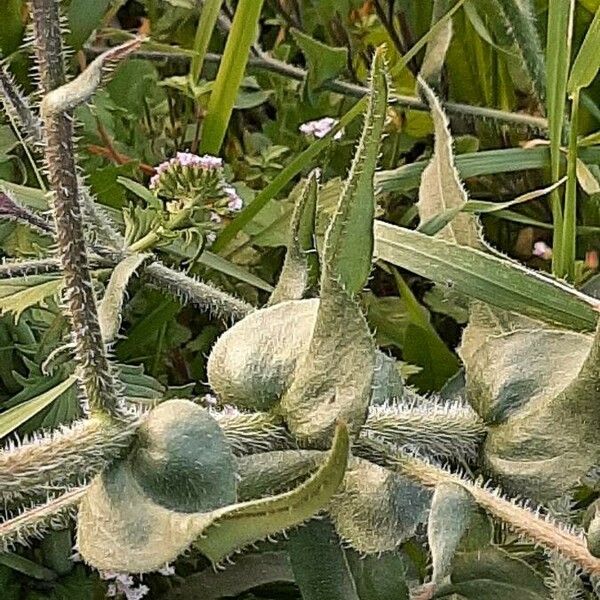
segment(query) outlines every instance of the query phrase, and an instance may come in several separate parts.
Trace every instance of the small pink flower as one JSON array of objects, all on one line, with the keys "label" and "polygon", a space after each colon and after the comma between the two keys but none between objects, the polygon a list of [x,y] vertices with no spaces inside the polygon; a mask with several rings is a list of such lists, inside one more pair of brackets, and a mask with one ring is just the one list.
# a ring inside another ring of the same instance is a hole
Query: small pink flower
[{"label": "small pink flower", "polygon": [[[336,126],[339,121],[331,117],[323,117],[321,119],[307,122],[300,125],[299,130],[306,135],[312,135],[317,138],[320,139],[324,137]],[[334,140],[338,140],[343,137],[344,131],[340,129],[333,137]]]},{"label": "small pink flower", "polygon": [[533,255],[541,258],[545,260],[550,260],[552,257],[552,248],[548,246],[545,242],[539,241],[534,244],[532,252]]},{"label": "small pink flower", "polygon": [[229,200],[227,205],[229,210],[233,212],[240,211],[243,207],[243,200],[238,194],[234,187],[230,186],[226,186],[223,191]]}]

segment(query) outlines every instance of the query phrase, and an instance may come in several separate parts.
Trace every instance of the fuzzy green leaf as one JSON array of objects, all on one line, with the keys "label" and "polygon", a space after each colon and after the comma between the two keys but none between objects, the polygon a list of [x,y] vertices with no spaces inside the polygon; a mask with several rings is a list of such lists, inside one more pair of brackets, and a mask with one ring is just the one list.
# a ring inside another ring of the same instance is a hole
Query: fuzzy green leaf
[{"label": "fuzzy green leaf", "polygon": [[125,292],[130,279],[141,265],[149,256],[148,254],[134,254],[125,258],[114,268],[102,299],[98,307],[98,318],[104,341],[107,342],[112,342],[116,337],[121,324],[121,319]]},{"label": "fuzzy green leaf", "polygon": [[250,501],[217,511],[209,526],[202,532],[203,537],[196,542],[197,547],[214,562],[221,560],[236,549],[263,538],[294,526],[303,522],[325,507],[342,482],[348,460],[349,444],[348,432],[344,425],[338,425],[329,456],[326,460],[310,478],[295,489],[273,497]]},{"label": "fuzzy green leaf", "polygon": [[307,289],[316,281],[318,273],[318,258],[314,238],[318,184],[318,172],[313,171],[309,176],[302,190],[292,215],[290,238],[284,263],[277,285],[269,301],[270,305],[286,300],[301,299]]},{"label": "fuzzy green leaf", "polygon": [[374,187],[373,181],[377,162],[387,107],[388,85],[383,48],[378,48],[372,64],[370,94],[362,133],[349,174],[338,202],[336,214],[326,233],[324,259],[324,281],[334,276],[350,294],[358,293],[365,284],[370,273],[373,249],[373,235],[372,226],[375,208]]},{"label": "fuzzy green leaf", "polygon": [[450,574],[452,562],[456,551],[469,525],[473,512],[476,508],[476,504],[470,494],[461,486],[449,483],[444,483],[436,487],[431,504],[427,530],[429,546],[432,557],[433,569],[432,577],[433,583],[439,585]]},{"label": "fuzzy green leaf", "polygon": [[376,244],[375,253],[379,258],[451,288],[488,304],[552,324],[556,326],[569,328],[578,331],[594,330],[597,319],[598,301],[557,280],[529,269],[516,262],[467,247],[463,247],[413,231],[377,221],[375,225]]}]

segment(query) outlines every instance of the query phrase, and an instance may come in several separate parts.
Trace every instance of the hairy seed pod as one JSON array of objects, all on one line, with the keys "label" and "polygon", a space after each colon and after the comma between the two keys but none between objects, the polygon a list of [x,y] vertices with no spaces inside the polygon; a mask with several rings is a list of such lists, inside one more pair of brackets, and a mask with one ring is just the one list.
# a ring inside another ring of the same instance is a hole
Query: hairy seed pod
[{"label": "hairy seed pod", "polygon": [[[276,406],[291,383],[298,363],[307,354],[317,317],[319,298],[287,301],[253,312],[224,333],[216,342],[208,359],[207,372],[209,383],[224,404],[231,403],[237,406],[257,410],[269,410]],[[393,397],[402,396],[403,384],[393,360],[377,351],[372,382],[373,403],[380,404]]]},{"label": "hairy seed pod", "polygon": [[375,554],[393,550],[401,543],[413,535],[418,524],[425,521],[430,499],[430,493],[419,485],[404,477],[363,459],[353,459],[338,493],[332,500],[329,506],[329,513],[341,538],[359,552],[367,554]]},{"label": "hairy seed pod", "polygon": [[157,406],[139,428],[135,445],[129,459],[134,477],[145,493],[155,502],[167,508],[181,512],[205,511],[234,502],[236,498],[236,479],[234,459],[226,438],[218,423],[206,410],[187,400],[170,400]]},{"label": "hairy seed pod", "polygon": [[600,462],[600,448],[596,440],[600,427],[600,411],[597,398],[600,352],[600,333],[593,336],[549,328],[530,319],[525,319],[477,305],[472,312],[471,321],[466,330],[460,352],[466,368],[467,394],[470,401],[489,426],[483,453],[484,466],[509,494],[524,494],[540,503],[562,496],[580,482]]},{"label": "hairy seed pod", "polygon": [[587,510],[584,520],[584,524],[586,528],[586,536],[587,546],[591,554],[597,557],[600,557],[600,500],[596,500]]},{"label": "hairy seed pod", "polygon": [[287,301],[252,313],[224,333],[216,342],[209,357],[207,367],[208,382],[223,403],[235,403],[236,406],[261,410],[268,410],[276,405],[289,385],[298,360],[307,352],[315,322],[319,303],[318,299]]},{"label": "hairy seed pod", "polygon": [[[240,503],[230,496],[233,471],[225,479],[224,489],[218,488],[224,477],[219,472],[228,461],[210,454],[215,450],[231,453],[206,436],[215,434],[207,420],[208,414],[187,401],[169,401],[160,406],[168,408],[149,418],[150,424],[142,434],[139,447],[131,457],[116,464],[94,480],[81,501],[78,522],[78,548],[83,558],[98,569],[127,572],[145,572],[155,570],[174,560],[193,544],[210,560],[217,563],[236,550],[307,520],[326,505],[338,488],[344,475],[349,453],[349,439],[346,427],[341,424],[336,430],[331,450],[315,473],[291,491],[271,497]],[[191,491],[204,499],[204,510],[190,512]],[[192,491],[184,480],[186,476],[203,487]],[[196,459],[200,460],[205,470],[204,475]],[[155,467],[158,472],[154,478],[152,471]],[[169,490],[174,498],[165,497]]]}]

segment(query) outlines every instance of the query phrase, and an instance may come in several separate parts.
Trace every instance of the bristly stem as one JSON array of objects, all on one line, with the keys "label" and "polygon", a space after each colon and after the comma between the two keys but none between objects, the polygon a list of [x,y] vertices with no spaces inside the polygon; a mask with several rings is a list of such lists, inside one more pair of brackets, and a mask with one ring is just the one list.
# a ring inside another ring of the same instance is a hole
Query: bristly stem
[{"label": "bristly stem", "polygon": [[[79,200],[79,185],[74,154],[73,129],[72,115],[68,112],[47,115],[43,124],[45,141],[45,159],[53,195],[52,209],[55,223],[58,252],[64,274],[66,286],[65,300],[71,325],[79,378],[92,411],[115,414],[118,406],[117,390],[108,360],[98,321],[95,296],[88,263],[81,206]],[[31,7],[34,29],[34,42],[42,91],[45,95],[66,82],[58,0],[31,0]]]},{"label": "bristly stem", "polygon": [[477,504],[493,516],[503,522],[514,531],[538,544],[547,550],[559,552],[562,556],[576,564],[591,575],[600,575],[600,559],[590,553],[582,536],[559,525],[528,508],[506,498],[494,491],[421,459],[401,452],[397,452],[382,444],[361,437],[354,445],[353,450],[355,455],[364,457],[382,466],[395,470],[427,487],[434,487],[442,483],[453,483],[459,485],[469,492]]}]

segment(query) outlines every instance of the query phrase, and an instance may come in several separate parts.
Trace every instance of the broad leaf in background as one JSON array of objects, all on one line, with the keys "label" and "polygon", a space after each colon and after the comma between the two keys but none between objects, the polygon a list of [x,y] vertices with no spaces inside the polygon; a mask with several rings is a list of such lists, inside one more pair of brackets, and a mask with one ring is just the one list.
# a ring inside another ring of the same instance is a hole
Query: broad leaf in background
[{"label": "broad leaf in background", "polygon": [[541,273],[533,271],[514,261],[485,253],[479,250],[454,244],[413,231],[382,222],[375,221],[375,255],[381,259],[491,305],[558,326],[580,331],[591,331],[596,326],[599,302],[567,285]]},{"label": "broad leaf in background", "polygon": [[338,76],[347,65],[348,49],[344,48],[334,48],[314,39],[297,29],[292,29],[291,33],[305,56],[308,65],[307,90],[310,98],[315,91],[325,82]]},{"label": "broad leaf in background", "polygon": [[[436,96],[424,80],[419,80],[420,88],[430,107],[434,126],[434,152],[430,162],[423,172],[419,192],[419,201],[417,205],[422,224],[443,213],[454,210],[461,211],[467,201],[467,195],[463,187],[454,163],[454,158],[452,148],[452,139],[449,129],[447,119]],[[476,218],[472,215],[457,213],[453,220],[437,234],[439,238],[462,245],[474,247],[481,247],[481,239]]]},{"label": "broad leaf in background", "polygon": [[360,600],[345,554],[335,530],[329,520],[313,520],[303,527],[297,529],[290,533],[289,548],[289,553],[295,580],[301,592],[303,600]]}]

